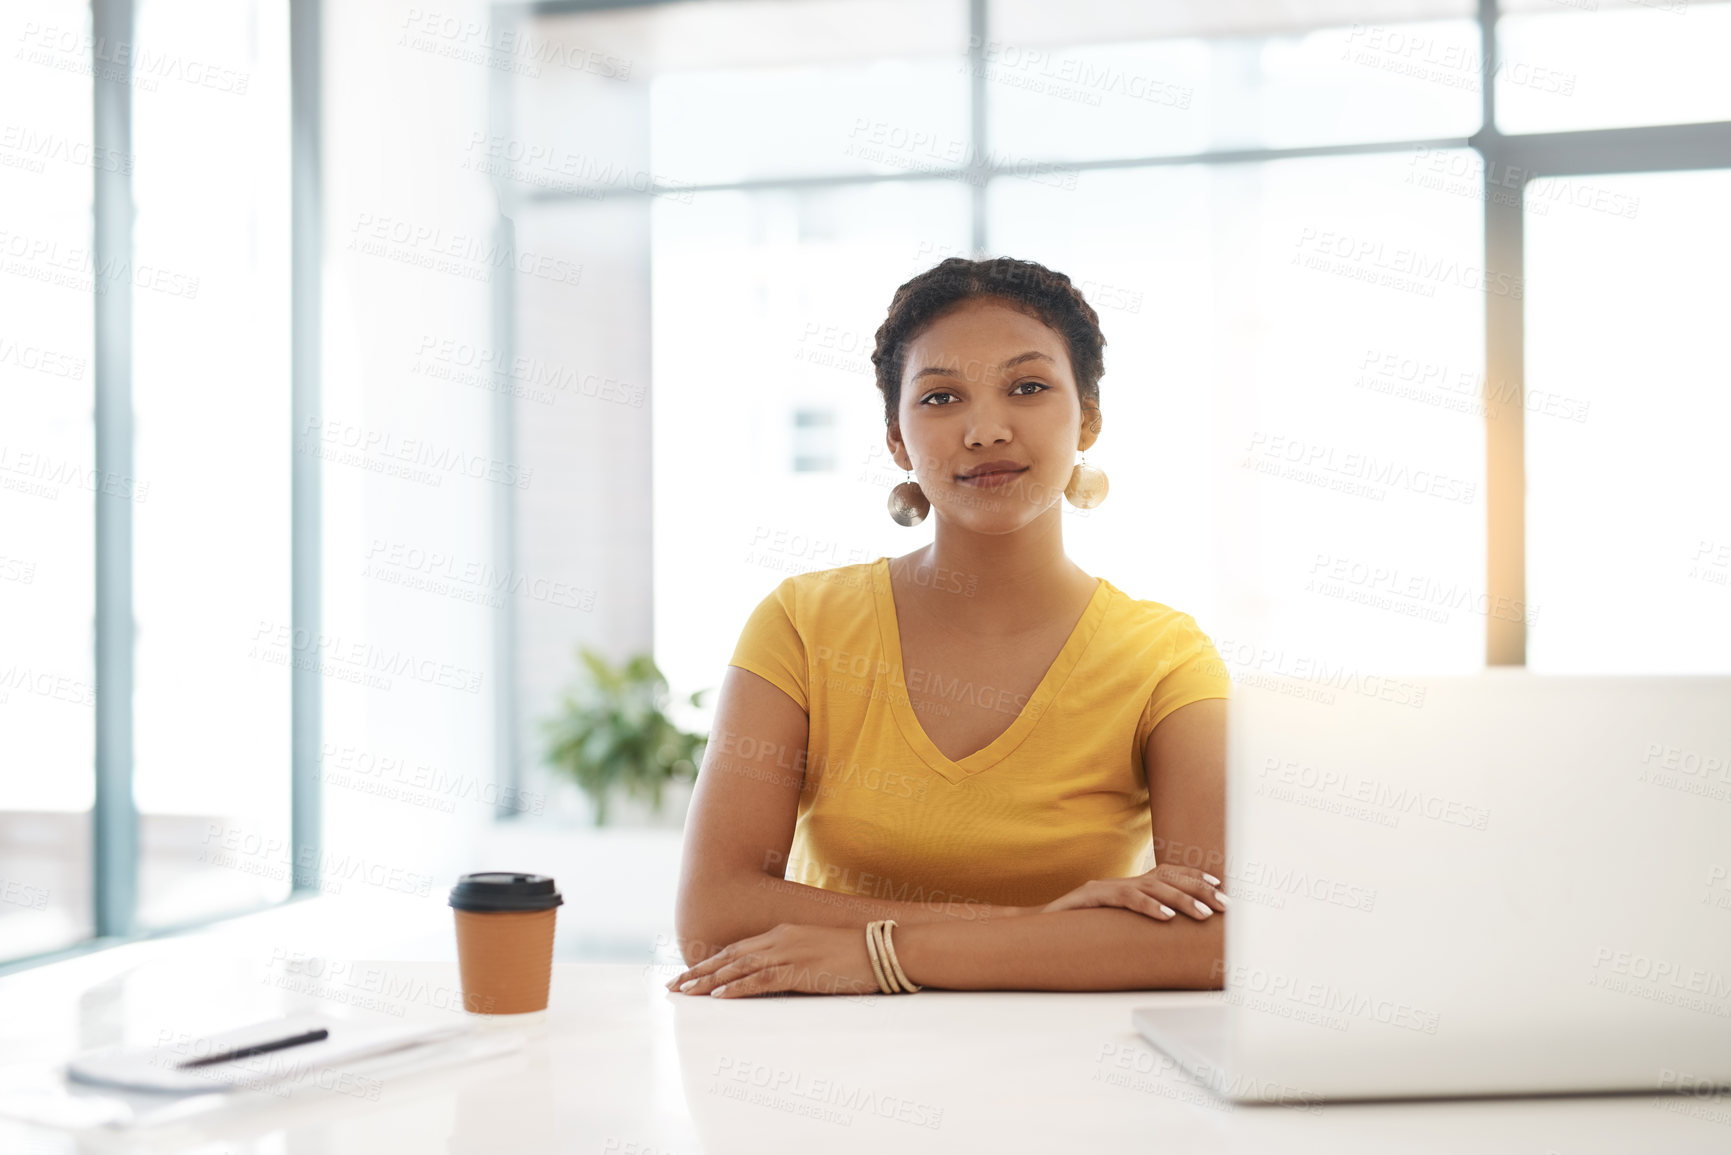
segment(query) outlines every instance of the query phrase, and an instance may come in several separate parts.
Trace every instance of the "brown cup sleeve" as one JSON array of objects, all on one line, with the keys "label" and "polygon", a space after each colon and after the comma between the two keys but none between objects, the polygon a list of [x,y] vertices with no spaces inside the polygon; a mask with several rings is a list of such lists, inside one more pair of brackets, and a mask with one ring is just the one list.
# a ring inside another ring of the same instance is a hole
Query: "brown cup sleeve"
[{"label": "brown cup sleeve", "polygon": [[513,1014],[544,1010],[548,1004],[554,935],[557,907],[539,911],[478,912],[455,909],[459,966],[465,1010],[484,1014]]}]

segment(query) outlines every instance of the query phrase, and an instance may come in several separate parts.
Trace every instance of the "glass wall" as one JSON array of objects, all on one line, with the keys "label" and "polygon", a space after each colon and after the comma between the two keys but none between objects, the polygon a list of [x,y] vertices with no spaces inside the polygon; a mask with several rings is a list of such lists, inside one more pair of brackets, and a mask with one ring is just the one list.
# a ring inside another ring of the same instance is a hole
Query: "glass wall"
[{"label": "glass wall", "polygon": [[[289,893],[289,396],[289,230],[290,148],[288,0],[137,0],[129,28],[97,30],[89,3],[46,0],[0,13],[9,58],[0,78],[0,570],[0,962],[59,950],[95,935],[179,925],[277,900]],[[132,736],[110,732],[110,805],[120,836],[96,845],[98,704],[108,694],[129,698]],[[111,652],[131,651],[130,676],[104,685],[97,668],[97,577],[101,565],[131,600],[109,623]],[[122,230],[100,239],[94,226],[99,181],[116,194]],[[133,467],[118,473],[97,460],[98,430],[125,441]],[[98,554],[98,502],[131,543]],[[114,377],[99,391],[98,360]]]},{"label": "glass wall", "polygon": [[19,52],[0,72],[0,206],[0,439],[0,907],[0,959],[54,949],[88,936],[93,928],[90,823],[94,795],[95,677],[93,651],[95,496],[108,481],[142,503],[150,494],[128,478],[104,479],[95,470],[93,430],[94,379],[93,302],[102,274],[91,260],[93,173],[130,165],[130,157],[97,150],[91,139],[92,89],[89,75],[56,66],[90,34],[90,8],[71,0],[0,12],[0,35]]}]

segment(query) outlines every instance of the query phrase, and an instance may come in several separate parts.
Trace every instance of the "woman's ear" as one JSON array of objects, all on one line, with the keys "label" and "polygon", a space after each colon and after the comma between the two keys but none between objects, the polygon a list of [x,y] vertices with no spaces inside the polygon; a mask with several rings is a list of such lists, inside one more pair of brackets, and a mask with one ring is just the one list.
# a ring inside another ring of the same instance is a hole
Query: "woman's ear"
[{"label": "woman's ear", "polygon": [[1082,425],[1078,448],[1084,452],[1093,445],[1102,428],[1102,416],[1098,406],[1084,403],[1082,411]]},{"label": "woman's ear", "polygon": [[900,435],[899,427],[891,424],[886,431],[886,443],[890,451],[891,458],[899,468],[911,471],[911,460],[908,456]]}]

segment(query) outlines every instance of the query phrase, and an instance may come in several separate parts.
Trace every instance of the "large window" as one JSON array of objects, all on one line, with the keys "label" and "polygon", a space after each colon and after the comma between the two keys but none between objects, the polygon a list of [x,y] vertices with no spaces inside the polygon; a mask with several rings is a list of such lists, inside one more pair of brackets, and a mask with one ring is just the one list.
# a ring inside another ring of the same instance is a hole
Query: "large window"
[{"label": "large window", "polygon": [[0,22],[9,57],[0,74],[0,261],[0,844],[0,962],[51,952],[90,938],[184,925],[277,900],[290,893],[291,523],[289,0],[135,0],[92,4],[47,0],[7,9]]},{"label": "large window", "polygon": [[[27,45],[0,73],[0,101],[10,122],[0,135],[0,365],[0,665],[0,958],[53,949],[87,936],[93,929],[90,822],[94,802],[95,674],[91,643],[95,496],[103,481],[94,464],[93,266],[89,264],[93,173],[125,163],[126,158],[99,152],[91,140],[92,92],[89,76],[52,68],[57,46],[21,40],[26,21],[21,8],[4,13],[6,43]],[[31,23],[56,26],[74,44],[89,34],[89,7],[64,1],[33,8]]]}]

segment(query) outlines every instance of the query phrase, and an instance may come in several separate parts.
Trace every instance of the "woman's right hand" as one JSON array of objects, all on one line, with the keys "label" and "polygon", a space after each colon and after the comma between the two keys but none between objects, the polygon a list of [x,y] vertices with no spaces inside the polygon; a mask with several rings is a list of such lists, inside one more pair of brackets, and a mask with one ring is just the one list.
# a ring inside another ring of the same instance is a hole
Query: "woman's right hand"
[{"label": "woman's right hand", "polygon": [[1182,913],[1201,921],[1227,908],[1227,900],[1215,877],[1196,868],[1162,863],[1141,876],[1090,881],[1036,910],[1041,913],[1093,907],[1118,907],[1143,914],[1158,921],[1168,921]]}]

